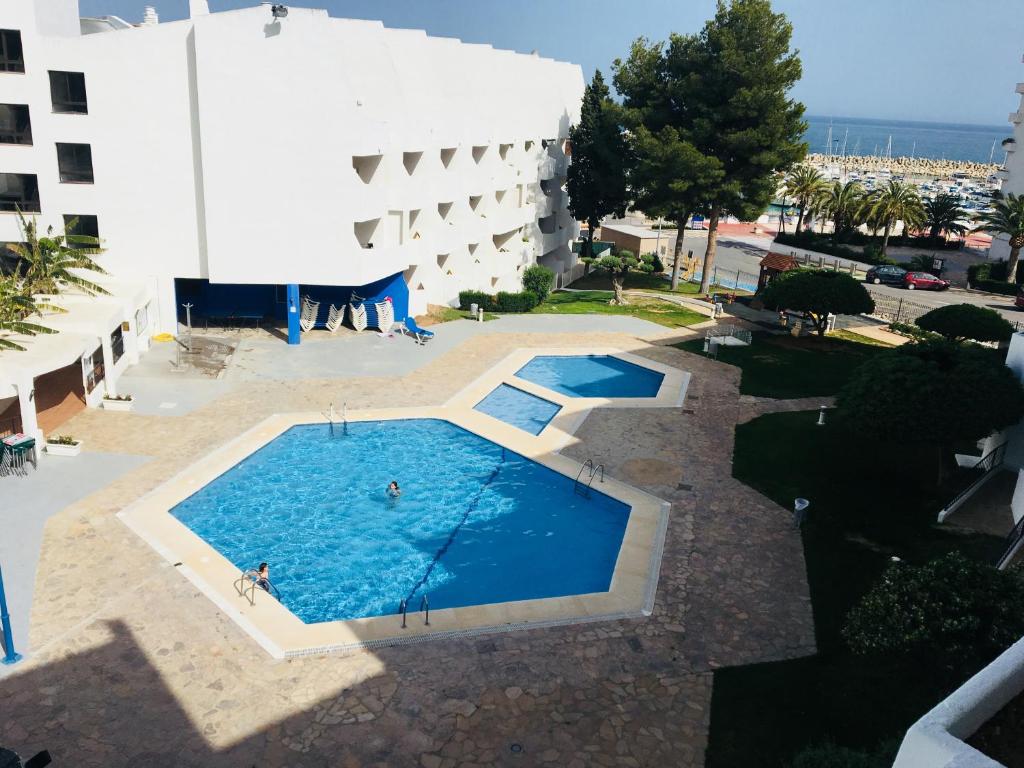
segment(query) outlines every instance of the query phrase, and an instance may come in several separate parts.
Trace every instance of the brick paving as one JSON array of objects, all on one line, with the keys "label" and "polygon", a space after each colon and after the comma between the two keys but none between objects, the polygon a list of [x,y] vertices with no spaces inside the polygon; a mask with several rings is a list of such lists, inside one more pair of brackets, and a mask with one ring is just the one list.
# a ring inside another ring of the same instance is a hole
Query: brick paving
[{"label": "brick paving", "polygon": [[[813,625],[802,551],[788,512],[731,478],[733,427],[751,412],[738,395],[738,369],[628,335],[612,333],[504,334],[477,336],[404,378],[258,381],[233,390],[187,415],[173,417],[85,411],[66,427],[92,450],[151,455],[152,460],[50,519],[45,532],[30,628],[31,658],[0,682],[0,743],[28,754],[46,747],[59,764],[81,766],[420,766],[424,768],[471,768],[475,766],[703,766],[714,668],[799,656],[814,651]],[[516,347],[612,345],[692,372],[687,401],[681,409],[597,410],[587,417],[567,455],[604,462],[609,474],[671,501],[672,509],[654,614],[650,618],[514,632],[283,661],[270,660],[244,632],[114,517],[121,508],[273,412],[321,410],[327,401],[347,402],[350,408],[443,402]]]}]

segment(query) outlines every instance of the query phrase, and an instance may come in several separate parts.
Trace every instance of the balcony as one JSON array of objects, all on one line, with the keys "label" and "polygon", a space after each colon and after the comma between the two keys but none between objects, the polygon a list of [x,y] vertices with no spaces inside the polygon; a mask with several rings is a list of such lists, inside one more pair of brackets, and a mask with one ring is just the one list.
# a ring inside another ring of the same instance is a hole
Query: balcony
[{"label": "balcony", "polygon": [[33,145],[28,105],[0,104],[0,144]]},{"label": "balcony", "polygon": [[41,213],[37,176],[33,174],[22,174],[0,173],[0,211],[7,212],[15,212],[19,210],[26,213]]},{"label": "balcony", "polygon": [[0,72],[19,73],[25,73],[25,65],[20,32],[16,30],[0,29]]},{"label": "balcony", "polygon": [[88,114],[88,107],[84,73],[64,71],[49,71],[52,109],[54,113],[69,114]]},{"label": "balcony", "polygon": [[57,152],[60,183],[89,184],[94,183],[94,178],[91,151],[91,145],[85,144],[57,143]]}]

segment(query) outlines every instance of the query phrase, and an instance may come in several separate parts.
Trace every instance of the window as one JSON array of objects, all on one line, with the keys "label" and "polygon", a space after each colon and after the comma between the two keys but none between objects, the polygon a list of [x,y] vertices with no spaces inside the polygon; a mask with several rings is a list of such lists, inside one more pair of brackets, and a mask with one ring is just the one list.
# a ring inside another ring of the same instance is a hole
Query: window
[{"label": "window", "polygon": [[480,164],[484,157],[487,151],[488,147],[487,145],[477,145],[472,147],[472,155],[473,159],[476,164]]},{"label": "window", "polygon": [[440,151],[440,158],[442,163],[445,168],[448,168],[456,152],[455,146],[450,148],[442,148]]},{"label": "window", "polygon": [[91,152],[91,146],[87,144],[56,143],[57,150],[59,174],[61,183],[93,183],[94,179]]},{"label": "window", "polygon": [[85,77],[83,73],[62,71],[49,71],[52,110],[57,113],[67,113],[88,114],[88,109],[85,85]]},{"label": "window", "polygon": [[32,141],[31,127],[29,117],[29,109],[27,105],[0,104],[0,143],[31,145]]},{"label": "window", "polygon": [[[10,245],[15,245],[15,243],[4,242],[0,242],[0,275],[11,275],[17,270],[21,262],[21,257],[11,249]],[[18,245],[26,246],[25,242]]]},{"label": "window", "polygon": [[[99,240],[98,219],[97,215],[71,215],[65,214],[63,217],[65,232],[67,236],[83,236]],[[73,247],[81,248],[88,247],[95,247],[95,243],[78,243],[74,242],[69,239],[68,244]]]},{"label": "window", "polygon": [[124,353],[124,341],[122,328],[119,324],[111,333],[112,364],[116,365]]},{"label": "window", "polygon": [[103,360],[103,351],[101,345],[89,355],[83,356],[82,360],[86,389],[87,393],[92,393],[98,384],[102,382],[105,376],[105,368]]},{"label": "window", "polygon": [[16,30],[10,30],[0,29],[0,72],[12,72],[25,73],[24,60],[20,32]]},{"label": "window", "polygon": [[37,176],[33,174],[22,174],[0,173],[0,211],[13,212],[19,210],[23,212],[40,213],[41,211],[38,188]]},{"label": "window", "polygon": [[138,309],[135,314],[135,327],[137,336],[143,336],[148,328],[149,324],[149,303]]},{"label": "window", "polygon": [[403,164],[409,176],[413,175],[422,157],[423,152],[403,152]]}]

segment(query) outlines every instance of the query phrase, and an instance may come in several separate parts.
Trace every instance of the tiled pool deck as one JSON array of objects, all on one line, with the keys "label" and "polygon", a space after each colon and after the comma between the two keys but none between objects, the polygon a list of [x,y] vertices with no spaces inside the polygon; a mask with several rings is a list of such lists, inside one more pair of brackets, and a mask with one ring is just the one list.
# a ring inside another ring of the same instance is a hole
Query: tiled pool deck
[{"label": "tiled pool deck", "polygon": [[[733,427],[745,411],[737,392],[738,370],[622,332],[503,333],[477,334],[402,377],[254,379],[238,385],[185,414],[168,416],[86,411],[64,430],[84,438],[89,450],[153,457],[49,519],[45,529],[31,618],[29,658],[0,679],[0,743],[26,754],[49,748],[59,763],[80,766],[416,766],[444,768],[496,765],[702,766],[708,726],[712,668],[796,656],[813,651],[814,639],[802,550],[787,512],[731,478]],[[553,461],[605,463],[610,477],[672,504],[653,613],[646,617],[559,626],[279,660],[273,659],[223,611],[117,518],[118,512],[276,413],[320,413],[330,401],[352,410],[445,404],[484,395],[494,383],[480,378],[525,348],[616,349],[691,375],[683,407],[634,403],[559,414],[537,439],[538,456],[562,449]],[[344,355],[346,340],[317,342],[326,354]],[[573,429],[557,428],[568,417]]]}]

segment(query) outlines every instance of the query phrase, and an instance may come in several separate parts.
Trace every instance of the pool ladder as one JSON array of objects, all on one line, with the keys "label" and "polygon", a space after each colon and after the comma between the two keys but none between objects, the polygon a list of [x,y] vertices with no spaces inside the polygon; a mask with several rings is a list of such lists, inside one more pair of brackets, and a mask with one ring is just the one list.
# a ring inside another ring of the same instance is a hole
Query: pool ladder
[{"label": "pool ladder", "polygon": [[[329,425],[329,432],[331,438],[335,437],[335,423],[337,414],[331,401],[328,411],[326,411],[322,414],[327,418]],[[348,433],[347,410],[347,403],[343,403],[341,415],[342,435],[347,437]]]},{"label": "pool ladder", "polygon": [[[590,498],[590,488],[596,475],[600,474],[600,483],[604,482],[605,469],[603,463],[595,466],[592,459],[588,458],[578,473],[574,483],[574,493],[581,495],[587,498]],[[584,472],[588,473],[586,481],[582,481],[582,477]]]},{"label": "pool ladder", "polygon": [[[423,612],[425,617],[424,624],[430,626],[429,616],[430,612],[429,600],[427,595],[423,595],[420,605],[419,612]],[[405,599],[401,599],[399,607],[399,612],[402,617],[402,623],[401,628],[407,628],[407,623],[408,601]]]}]

